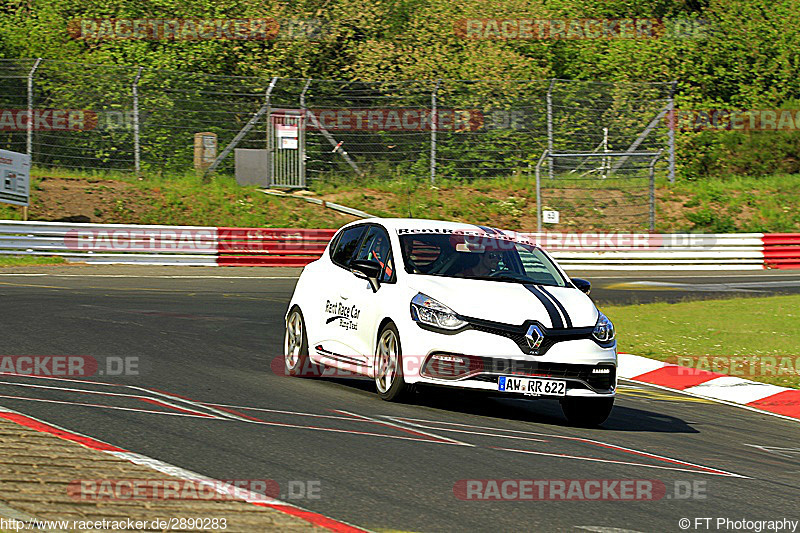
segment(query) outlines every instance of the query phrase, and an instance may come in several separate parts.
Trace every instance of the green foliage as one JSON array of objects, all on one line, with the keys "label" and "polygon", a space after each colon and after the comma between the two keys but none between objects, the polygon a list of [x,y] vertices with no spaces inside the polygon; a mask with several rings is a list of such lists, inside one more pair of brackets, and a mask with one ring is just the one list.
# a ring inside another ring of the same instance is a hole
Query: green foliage
[{"label": "green foliage", "polygon": [[[586,0],[393,0],[306,0],[268,3],[258,0],[153,0],[145,3],[137,0],[50,0],[46,1],[8,0],[0,14],[0,25],[8,30],[0,34],[0,57],[41,57],[85,63],[132,66],[246,76],[375,80],[444,79],[535,80],[553,78],[634,82],[678,81],[676,100],[677,109],[778,108],[800,101],[800,4],[795,0],[711,0],[695,2],[612,0],[601,2]],[[230,18],[319,19],[326,22],[321,37],[314,40],[254,40],[166,41],[77,39],[69,31],[80,18]],[[736,174],[756,175],[772,172],[799,172],[800,133],[760,133],[703,132],[678,134],[678,167],[685,180]],[[658,38],[547,40],[466,39],[458,31],[465,19],[640,18],[672,19],[692,20],[698,32],[687,36],[665,35]],[[189,139],[167,139],[152,131],[144,142],[163,147],[157,156],[168,160]],[[479,143],[442,145],[442,154],[457,150],[467,154],[500,146],[503,140],[487,137]],[[81,93],[68,93],[75,84],[53,83],[49,90],[63,89],[59,104],[91,105]],[[542,148],[534,145],[510,148],[505,156],[520,162]],[[427,162],[421,153],[419,160],[399,169],[412,175],[425,176]],[[94,156],[103,161],[126,160],[130,154],[114,154],[99,143]],[[521,101],[508,87],[496,87],[500,108],[504,100]],[[492,175],[492,169],[477,169],[477,175]],[[621,103],[635,95],[615,95]],[[453,100],[453,106],[470,104]]]}]

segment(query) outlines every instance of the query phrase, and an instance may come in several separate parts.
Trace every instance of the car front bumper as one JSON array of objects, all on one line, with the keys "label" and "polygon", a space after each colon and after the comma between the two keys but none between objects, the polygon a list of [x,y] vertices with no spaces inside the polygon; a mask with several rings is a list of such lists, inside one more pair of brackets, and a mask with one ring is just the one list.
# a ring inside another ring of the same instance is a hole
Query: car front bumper
[{"label": "car front bumper", "polygon": [[405,335],[401,331],[404,379],[411,384],[424,384],[492,392],[520,397],[525,395],[499,391],[498,380],[501,376],[566,380],[566,397],[614,397],[617,385],[617,362],[616,343],[605,348],[588,338],[561,341],[554,344],[542,355],[525,354],[518,344],[507,337],[472,329],[468,329],[455,333],[442,333],[421,328],[411,320],[405,325]]}]

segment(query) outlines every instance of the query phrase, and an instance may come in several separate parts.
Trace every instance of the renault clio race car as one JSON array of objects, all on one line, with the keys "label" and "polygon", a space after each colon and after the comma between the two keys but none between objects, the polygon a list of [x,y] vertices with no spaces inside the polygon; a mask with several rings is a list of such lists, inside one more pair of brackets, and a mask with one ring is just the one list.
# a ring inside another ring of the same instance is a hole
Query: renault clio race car
[{"label": "renault clio race car", "polygon": [[285,368],[289,375],[302,375],[309,366],[333,368],[373,378],[381,399],[398,401],[420,384],[478,390],[519,397],[559,399],[567,420],[578,425],[595,425],[607,420],[615,399],[617,358],[614,326],[589,299],[589,282],[570,278],[547,252],[521,234],[480,226],[430,220],[373,218],[346,225],[336,233],[321,257],[304,268],[286,313]]}]

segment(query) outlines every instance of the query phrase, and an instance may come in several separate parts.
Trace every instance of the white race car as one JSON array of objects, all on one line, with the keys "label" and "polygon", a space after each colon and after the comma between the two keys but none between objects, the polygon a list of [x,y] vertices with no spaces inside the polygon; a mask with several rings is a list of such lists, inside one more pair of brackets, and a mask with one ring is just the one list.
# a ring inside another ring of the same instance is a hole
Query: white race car
[{"label": "white race car", "polygon": [[321,257],[304,268],[286,313],[285,368],[290,375],[304,375],[308,369],[328,367],[374,378],[379,395],[386,400],[399,400],[420,384],[472,389],[522,397],[559,399],[565,416],[576,425],[595,425],[604,422],[612,410],[617,383],[617,359],[614,327],[587,295],[590,285],[586,280],[570,279],[546,251],[519,233],[459,223],[414,219],[371,219],[348,224],[337,232]]}]

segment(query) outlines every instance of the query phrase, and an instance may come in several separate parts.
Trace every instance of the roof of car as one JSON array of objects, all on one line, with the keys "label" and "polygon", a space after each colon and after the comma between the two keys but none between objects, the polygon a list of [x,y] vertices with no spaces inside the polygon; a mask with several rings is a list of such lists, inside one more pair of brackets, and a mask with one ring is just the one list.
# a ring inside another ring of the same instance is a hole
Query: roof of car
[{"label": "roof of car", "polygon": [[481,231],[490,234],[500,232],[516,233],[512,231],[485,226],[460,222],[410,218],[380,218],[376,217],[359,221],[363,223],[376,223],[380,224],[389,230],[399,231],[404,229],[409,230],[426,230],[439,231],[446,230],[453,231],[457,230],[462,231]]}]

